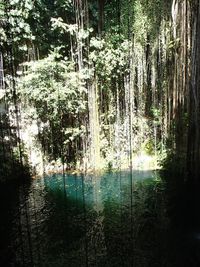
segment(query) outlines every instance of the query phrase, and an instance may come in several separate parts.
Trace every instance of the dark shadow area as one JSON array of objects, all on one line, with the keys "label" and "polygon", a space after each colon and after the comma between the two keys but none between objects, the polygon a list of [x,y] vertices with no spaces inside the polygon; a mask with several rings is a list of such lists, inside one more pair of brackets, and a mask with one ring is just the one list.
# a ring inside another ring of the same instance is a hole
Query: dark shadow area
[{"label": "dark shadow area", "polygon": [[20,210],[25,204],[25,198],[29,189],[30,184],[30,180],[26,178],[26,186],[22,183],[22,179],[20,180],[13,179],[0,184],[0,210],[1,214],[0,229],[0,266],[22,266],[17,264],[17,263],[13,265],[13,262],[16,262],[16,250],[19,245],[20,247],[22,237],[21,226]]},{"label": "dark shadow area", "polygon": [[185,267],[189,266],[194,267],[200,266],[200,215],[199,211],[200,195],[200,187],[196,185],[192,185],[192,183],[188,183],[184,176],[180,176],[180,174],[175,177],[174,175],[165,173],[164,178],[166,187],[165,188],[167,199],[167,213],[170,220],[170,233],[168,237],[169,247],[171,243],[171,252],[169,255],[170,259],[173,259],[173,266],[181,267],[181,266]]}]

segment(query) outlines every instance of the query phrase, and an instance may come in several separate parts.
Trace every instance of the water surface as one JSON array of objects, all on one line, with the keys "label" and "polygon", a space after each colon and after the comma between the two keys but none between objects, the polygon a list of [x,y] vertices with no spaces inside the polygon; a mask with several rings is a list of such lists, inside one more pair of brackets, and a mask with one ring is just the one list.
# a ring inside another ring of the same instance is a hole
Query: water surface
[{"label": "water surface", "polygon": [[1,207],[2,219],[1,223],[0,260],[1,266],[47,266],[88,267],[92,266],[117,267],[148,267],[199,266],[199,258],[195,256],[199,250],[199,243],[198,232],[183,235],[178,226],[173,227],[170,215],[169,200],[166,193],[166,183],[162,182],[156,173],[145,171],[135,171],[131,173],[127,172],[107,173],[100,176],[90,175],[85,176],[77,175],[55,175],[43,177],[22,185],[11,184],[1,188]]}]

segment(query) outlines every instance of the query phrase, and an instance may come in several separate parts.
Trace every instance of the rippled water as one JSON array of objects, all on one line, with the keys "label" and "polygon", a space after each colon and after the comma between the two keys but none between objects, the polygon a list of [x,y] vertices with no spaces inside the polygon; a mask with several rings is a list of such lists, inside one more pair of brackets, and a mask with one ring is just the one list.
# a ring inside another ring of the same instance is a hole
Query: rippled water
[{"label": "rippled water", "polygon": [[140,172],[131,173],[126,172],[105,174],[100,176],[57,175],[49,176],[21,185],[11,184],[1,188],[1,215],[0,266],[46,266],[89,267],[96,266],[121,267],[125,266],[144,267],[200,266],[197,259],[192,262],[193,254],[183,257],[179,255],[189,247],[184,245],[180,250],[180,238],[177,229],[172,229],[168,209],[164,183],[153,172]]}]

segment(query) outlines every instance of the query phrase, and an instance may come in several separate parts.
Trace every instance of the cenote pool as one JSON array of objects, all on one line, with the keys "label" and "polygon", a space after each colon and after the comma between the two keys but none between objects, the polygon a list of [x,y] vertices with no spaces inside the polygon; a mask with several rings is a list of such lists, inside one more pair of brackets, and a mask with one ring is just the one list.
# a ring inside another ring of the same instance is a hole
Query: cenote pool
[{"label": "cenote pool", "polygon": [[192,228],[186,223],[185,216],[191,216],[185,213],[185,202],[176,196],[172,196],[174,206],[167,193],[166,182],[162,181],[156,173],[145,171],[133,171],[133,173],[126,172],[108,173],[97,176],[93,175],[82,176],[78,175],[56,175],[48,176],[21,184],[11,183],[0,187],[1,198],[0,249],[0,266],[4,267],[11,266],[38,266],[57,267],[61,266],[72,267],[102,267],[121,267],[125,266],[129,267],[173,267],[177,266],[186,267],[200,266],[200,230],[198,235],[198,230],[196,226]]}]

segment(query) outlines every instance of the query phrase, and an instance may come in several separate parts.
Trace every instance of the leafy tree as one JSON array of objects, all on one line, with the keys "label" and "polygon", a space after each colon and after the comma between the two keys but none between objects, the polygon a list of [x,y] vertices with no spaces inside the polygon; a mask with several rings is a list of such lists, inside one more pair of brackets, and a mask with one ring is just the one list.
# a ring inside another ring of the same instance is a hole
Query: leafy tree
[{"label": "leafy tree", "polygon": [[27,46],[35,39],[31,31],[31,28],[27,21],[31,10],[33,9],[33,3],[31,0],[25,1],[15,0],[9,1],[2,1],[1,4],[1,25],[2,23],[0,42],[1,49],[7,51],[8,47],[12,47],[15,58],[15,60],[19,60],[20,57],[24,58],[23,53],[27,50]]},{"label": "leafy tree", "polygon": [[46,143],[55,148],[52,152],[54,156],[61,156],[61,150],[63,150],[64,143],[68,145],[67,139],[70,142],[79,137],[82,131],[78,132],[70,129],[76,125],[79,118],[85,114],[87,102],[86,101],[87,91],[85,86],[87,76],[85,70],[79,72],[75,71],[75,67],[73,62],[62,60],[60,54],[56,52],[52,52],[47,58],[33,62],[25,63],[27,70],[25,74],[21,78],[18,84],[18,91],[23,102],[26,103],[27,109],[31,104],[34,108],[29,116],[38,120],[41,125],[46,125],[40,134],[40,139],[46,138]]}]

